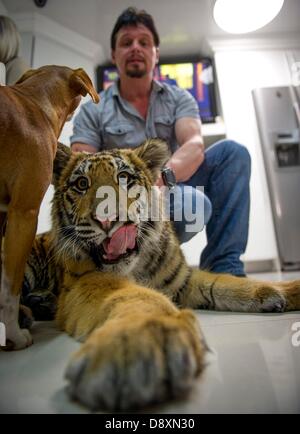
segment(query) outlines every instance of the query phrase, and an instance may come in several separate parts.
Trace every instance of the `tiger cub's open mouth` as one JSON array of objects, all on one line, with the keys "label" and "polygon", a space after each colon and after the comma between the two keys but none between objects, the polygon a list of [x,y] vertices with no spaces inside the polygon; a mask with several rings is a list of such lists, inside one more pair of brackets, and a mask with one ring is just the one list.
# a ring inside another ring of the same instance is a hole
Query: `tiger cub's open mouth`
[{"label": "tiger cub's open mouth", "polygon": [[104,251],[102,256],[104,260],[104,262],[109,263],[116,262],[122,258],[128,256],[132,253],[137,250],[137,244],[136,240],[137,234],[137,229],[136,225],[132,224],[125,224],[113,233],[112,238],[107,238],[103,241],[101,245]]}]

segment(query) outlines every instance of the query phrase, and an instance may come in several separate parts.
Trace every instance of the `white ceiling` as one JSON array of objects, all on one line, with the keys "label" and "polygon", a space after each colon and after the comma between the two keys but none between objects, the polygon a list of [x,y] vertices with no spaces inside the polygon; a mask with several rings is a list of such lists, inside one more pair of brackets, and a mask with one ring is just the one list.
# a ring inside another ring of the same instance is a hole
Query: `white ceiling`
[{"label": "white ceiling", "polygon": [[[35,5],[34,0],[1,0],[9,14],[25,12],[37,12],[82,35],[98,43],[103,47],[106,58],[109,59],[110,55],[109,39],[112,28],[119,14],[128,6],[136,6],[141,9],[145,9],[154,16],[161,39],[161,57],[200,54],[206,54],[206,38],[212,36],[221,36],[228,37],[228,35],[217,27],[212,18],[212,11],[214,0],[91,0],[48,0],[45,7],[39,8]],[[300,32],[300,0],[286,0],[281,13],[268,25],[254,34],[268,34],[292,32]]]}]

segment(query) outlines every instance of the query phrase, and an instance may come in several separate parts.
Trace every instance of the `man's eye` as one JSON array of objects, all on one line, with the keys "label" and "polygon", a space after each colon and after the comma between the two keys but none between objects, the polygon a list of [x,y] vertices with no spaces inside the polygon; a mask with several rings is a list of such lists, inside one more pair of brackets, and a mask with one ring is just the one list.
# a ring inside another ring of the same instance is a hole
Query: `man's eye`
[{"label": "man's eye", "polygon": [[81,176],[77,178],[73,185],[74,185],[75,188],[80,191],[86,191],[89,187],[89,182],[88,178],[84,176]]}]

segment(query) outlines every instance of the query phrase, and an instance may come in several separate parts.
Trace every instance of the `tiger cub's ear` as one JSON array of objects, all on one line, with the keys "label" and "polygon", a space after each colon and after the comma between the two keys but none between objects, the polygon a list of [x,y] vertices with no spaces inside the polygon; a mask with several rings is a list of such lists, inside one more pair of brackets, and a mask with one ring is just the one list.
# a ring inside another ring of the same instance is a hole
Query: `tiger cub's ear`
[{"label": "tiger cub's ear", "polygon": [[53,171],[52,184],[56,185],[62,172],[62,171],[66,166],[72,154],[72,153],[71,149],[67,146],[59,142],[57,144],[57,150],[54,161],[53,166]]},{"label": "tiger cub's ear", "polygon": [[170,157],[170,151],[167,142],[160,139],[149,139],[144,142],[137,148],[133,151],[139,158],[143,160],[147,167],[152,173],[154,175],[154,179],[156,179],[160,171]]}]

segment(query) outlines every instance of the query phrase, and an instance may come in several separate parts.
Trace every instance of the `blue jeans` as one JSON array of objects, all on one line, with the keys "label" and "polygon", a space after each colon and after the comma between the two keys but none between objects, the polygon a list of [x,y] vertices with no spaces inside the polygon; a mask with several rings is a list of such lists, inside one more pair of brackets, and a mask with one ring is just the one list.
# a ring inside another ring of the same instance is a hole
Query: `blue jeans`
[{"label": "blue jeans", "polygon": [[[206,224],[207,244],[201,255],[200,262],[200,268],[219,273],[229,273],[235,275],[244,275],[244,267],[240,257],[246,248],[248,236],[250,199],[249,186],[251,163],[249,152],[245,147],[233,141],[223,140],[208,148],[205,152],[205,160],[191,178],[183,184],[179,184],[177,191],[171,204],[170,211],[172,221],[176,209],[182,206],[183,187],[191,186],[184,191],[184,196],[192,196],[193,208],[197,196],[201,195],[204,202],[204,224]],[[184,219],[183,221],[174,221],[174,227],[181,243],[188,241],[198,232],[186,232],[185,228],[187,223]],[[196,186],[204,186],[205,196],[195,189]]]}]

